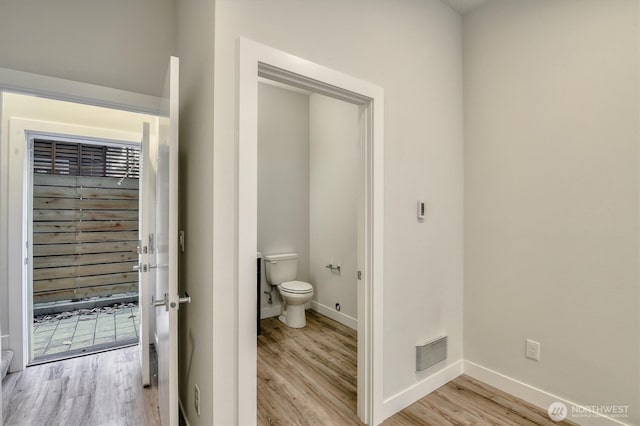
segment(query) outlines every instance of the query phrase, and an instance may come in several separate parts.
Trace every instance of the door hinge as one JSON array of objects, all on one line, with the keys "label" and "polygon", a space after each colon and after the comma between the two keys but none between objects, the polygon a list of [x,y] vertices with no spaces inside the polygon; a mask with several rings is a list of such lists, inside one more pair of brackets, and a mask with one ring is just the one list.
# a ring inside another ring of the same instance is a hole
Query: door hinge
[{"label": "door hinge", "polygon": [[357,278],[358,280],[362,280],[362,273],[361,271],[357,271]]},{"label": "door hinge", "polygon": [[24,259],[24,264],[27,265],[28,265],[28,261],[29,259],[30,258],[26,257]]}]

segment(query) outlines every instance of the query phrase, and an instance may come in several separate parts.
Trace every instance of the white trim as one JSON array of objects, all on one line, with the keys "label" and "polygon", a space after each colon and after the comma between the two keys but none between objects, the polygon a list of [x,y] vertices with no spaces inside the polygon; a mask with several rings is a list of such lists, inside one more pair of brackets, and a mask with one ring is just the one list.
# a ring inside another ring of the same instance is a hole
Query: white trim
[{"label": "white trim", "polygon": [[[123,147],[138,148],[141,146],[140,142],[131,142],[115,141],[111,139],[106,139],[95,137],[89,139],[85,137],[80,137],[61,135],[55,133],[45,132],[40,132],[28,131],[27,135],[29,139],[44,139],[59,142],[73,143],[86,145],[103,146],[115,147],[119,148]],[[138,133],[132,132],[123,132],[117,136],[120,137],[126,137],[130,138],[135,136]],[[110,130],[107,131],[115,134],[121,132]]]},{"label": "white trim", "polygon": [[[532,404],[546,411],[552,402],[561,402],[566,405],[570,414],[573,408],[587,410],[584,406],[532,386],[520,381],[467,360],[464,360],[464,374]],[[584,426],[589,426],[628,425],[619,420],[597,413],[586,410],[594,415],[591,417],[577,417],[573,418],[569,415],[567,419]]]},{"label": "white trim", "polygon": [[358,323],[357,319],[356,319],[325,305],[321,304],[316,301],[312,300],[311,302],[311,309],[346,326],[352,329],[357,330]]},{"label": "white trim", "polygon": [[9,163],[7,194],[1,198],[8,200],[7,206],[8,224],[7,247],[22,247],[22,250],[7,250],[7,261],[9,312],[9,343],[7,347],[13,350],[15,354],[10,368],[12,372],[23,370],[30,360],[29,343],[32,318],[31,312],[31,294],[28,277],[24,265],[24,258],[28,256],[25,244],[28,229],[30,181],[28,177],[31,163],[29,145],[31,136],[42,134],[55,135],[62,137],[100,139],[131,144],[142,138],[140,133],[117,131],[108,129],[36,120],[30,120],[19,118],[10,118],[8,131]]},{"label": "white trim", "polygon": [[149,290],[149,270],[143,270],[149,264],[148,241],[149,234],[153,228],[150,218],[150,212],[154,211],[152,201],[152,188],[155,188],[155,179],[152,179],[153,169],[150,154],[150,123],[143,121],[142,130],[142,136],[140,145],[139,184],[139,204],[138,221],[139,225],[138,276],[138,292],[140,323],[139,328],[139,351],[143,386],[149,386],[151,382],[150,337],[150,319],[152,308],[152,299]]},{"label": "white trim", "polygon": [[29,166],[29,148],[24,127],[19,120],[11,119],[8,126],[8,144],[9,148],[8,169],[8,181],[6,198],[1,198],[7,201],[7,215],[9,226],[7,232],[7,263],[9,326],[9,341],[8,348],[14,350],[14,357],[11,363],[9,371],[14,372],[23,370],[30,359],[29,348],[31,318],[28,314],[30,303],[27,284],[28,278],[24,261],[28,254],[25,244],[25,237],[28,231],[26,202],[28,203],[27,185],[29,181],[27,174]]},{"label": "white trim", "polygon": [[384,417],[385,419],[400,411],[459,376],[463,373],[463,360],[458,360],[408,388],[384,400]]},{"label": "white trim", "polygon": [[283,83],[333,96],[363,106],[366,124],[365,171],[368,187],[365,194],[366,215],[365,220],[365,239],[364,292],[364,309],[358,309],[359,346],[366,349],[358,351],[358,414],[365,423],[376,425],[383,421],[383,306],[384,170],[384,128],[383,123],[384,93],[381,87],[241,37],[238,44],[238,92],[236,193],[237,197],[236,248],[235,301],[237,308],[237,387],[235,417],[237,424],[254,424],[256,417],[256,350],[255,327],[256,310],[255,289],[255,258],[257,239],[257,88],[259,74]]},{"label": "white trim", "polygon": [[0,68],[0,91],[7,91],[25,94],[30,94],[43,97],[65,101],[104,107],[128,111],[155,115],[159,115],[160,98],[153,96],[79,82],[4,68]]}]

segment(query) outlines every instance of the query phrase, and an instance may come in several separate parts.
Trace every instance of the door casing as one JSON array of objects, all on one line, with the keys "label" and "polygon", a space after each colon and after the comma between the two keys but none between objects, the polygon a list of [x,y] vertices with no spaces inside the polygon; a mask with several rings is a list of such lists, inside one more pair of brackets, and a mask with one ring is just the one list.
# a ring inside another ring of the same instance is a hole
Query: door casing
[{"label": "door casing", "polygon": [[[8,92],[29,95],[33,95],[51,99],[158,116],[160,112],[160,97],[152,96],[80,82],[4,68],[0,68],[0,95]],[[11,321],[8,328],[9,334],[5,348],[13,348],[15,354],[10,368],[11,372],[22,370],[26,365],[26,349],[23,344],[23,338],[17,337],[16,347],[10,339],[17,333],[23,335],[23,321],[22,316],[25,311],[22,301],[26,298],[14,287],[9,287],[8,292],[10,318],[20,318],[20,321]],[[7,282],[13,282],[16,276],[21,280],[23,273],[16,270],[23,260],[23,256],[6,249],[10,247],[21,247],[24,241],[16,237],[17,228],[9,227],[0,231],[6,232],[7,238],[6,248],[0,249],[0,270],[5,269]],[[12,194],[10,183],[11,173],[3,174],[2,178],[7,177],[7,185],[0,190],[0,197],[3,201],[0,205],[0,216],[18,218],[16,211],[11,212],[8,205],[15,206],[10,200],[18,195],[22,198],[14,187]],[[2,153],[11,153],[2,161],[3,167],[16,159],[24,159],[26,146],[23,138],[16,148],[18,152],[14,155],[11,141],[3,141],[9,145],[8,150],[3,148]],[[19,264],[12,263],[17,259]]]},{"label": "door casing", "polygon": [[363,280],[359,282],[358,297],[358,415],[367,424],[378,424],[383,420],[382,365],[383,276],[384,192],[383,89],[378,86],[245,38],[240,38],[238,44],[238,79],[237,178],[237,224],[236,228],[237,268],[235,276],[237,324],[237,397],[236,417],[238,424],[254,424],[257,413],[257,346],[255,334],[255,320],[257,313],[255,298],[255,256],[257,244],[257,129],[258,77],[266,78],[316,93],[322,94],[359,105],[361,109],[364,141],[362,158],[364,210],[364,238]]}]

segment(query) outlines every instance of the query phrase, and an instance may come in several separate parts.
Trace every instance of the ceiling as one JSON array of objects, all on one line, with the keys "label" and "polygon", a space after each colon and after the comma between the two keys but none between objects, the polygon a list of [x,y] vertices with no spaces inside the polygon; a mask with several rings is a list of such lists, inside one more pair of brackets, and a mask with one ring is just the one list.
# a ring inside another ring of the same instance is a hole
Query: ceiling
[{"label": "ceiling", "polygon": [[464,14],[474,9],[487,2],[489,0],[442,0],[446,3],[461,14]]}]

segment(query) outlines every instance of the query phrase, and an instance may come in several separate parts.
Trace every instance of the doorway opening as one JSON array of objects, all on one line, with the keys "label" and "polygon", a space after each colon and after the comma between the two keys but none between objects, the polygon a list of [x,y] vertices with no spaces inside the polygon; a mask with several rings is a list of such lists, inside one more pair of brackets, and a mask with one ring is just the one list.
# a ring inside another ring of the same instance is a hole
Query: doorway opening
[{"label": "doorway opening", "polygon": [[[312,422],[357,423],[357,346],[358,273],[363,255],[362,207],[361,180],[363,138],[358,105],[265,79],[259,79],[258,95],[258,199],[257,248],[262,257],[264,268],[258,275],[265,278],[260,286],[258,310],[262,321],[258,329],[258,425],[275,421],[299,423]],[[287,397],[288,393],[303,395],[292,401]],[[291,285],[296,287],[293,297],[289,294]],[[306,390],[314,388],[318,391],[311,395]],[[294,413],[305,413],[297,419]]]},{"label": "doorway opening", "polygon": [[33,323],[30,339],[30,365],[137,344],[139,339],[140,317],[138,307],[139,281],[134,267],[138,261],[136,249],[138,238],[139,208],[140,145],[32,133],[28,135],[31,170],[28,226],[31,234],[28,264],[32,265],[29,285]]},{"label": "doorway opening", "polygon": [[238,424],[255,423],[257,416],[257,345],[255,335],[257,309],[255,295],[256,270],[258,182],[258,78],[264,78],[357,105],[359,113],[360,143],[358,164],[352,166],[358,170],[358,231],[362,236],[356,239],[363,245],[358,247],[357,276],[357,417],[365,423],[380,423],[383,417],[382,378],[382,358],[383,240],[384,233],[383,144],[383,90],[378,86],[241,37],[239,43],[238,125],[237,178],[237,203],[238,220],[236,225],[237,268],[236,272],[239,339],[237,344],[238,364]]},{"label": "doorway opening", "polygon": [[[138,263],[137,243],[140,238],[139,205],[143,205],[145,191],[138,186],[140,151],[142,136],[156,138],[159,116],[106,107],[2,91],[1,135],[2,161],[2,203],[7,220],[0,232],[7,236],[0,254],[7,267],[6,298],[0,299],[3,326],[2,349],[13,351],[8,373],[20,372],[28,365],[55,360],[63,354],[80,355],[105,349],[114,341],[143,342],[140,348],[147,348],[155,325],[144,306],[150,296],[151,288],[134,268]],[[140,304],[136,314],[135,294],[121,295],[134,292],[137,287]],[[101,330],[99,322],[110,322],[110,330]],[[143,371],[146,380],[149,376],[146,366]],[[119,317],[125,324],[114,324]],[[121,330],[120,336],[116,335],[116,325]],[[46,330],[50,335],[37,336]],[[139,349],[143,356],[149,351]]]}]

